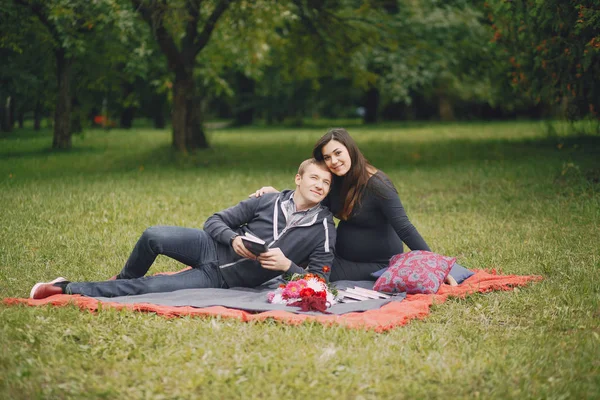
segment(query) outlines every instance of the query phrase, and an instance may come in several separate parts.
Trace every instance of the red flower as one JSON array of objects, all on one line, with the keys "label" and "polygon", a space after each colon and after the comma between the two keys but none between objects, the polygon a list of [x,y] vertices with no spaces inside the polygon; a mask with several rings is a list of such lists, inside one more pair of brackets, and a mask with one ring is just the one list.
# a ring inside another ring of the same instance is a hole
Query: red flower
[{"label": "red flower", "polygon": [[315,291],[311,288],[310,288],[306,287],[308,288],[303,288],[300,292],[300,297],[302,298],[309,297],[315,295]]},{"label": "red flower", "polygon": [[320,291],[315,293],[315,296],[321,298],[326,299],[327,295],[326,291]]},{"label": "red flower", "polygon": [[327,266],[324,266],[322,270],[323,270],[324,273],[329,273],[331,269],[330,267],[326,265]]},{"label": "red flower", "polygon": [[319,311],[326,314],[331,314],[326,311],[327,307],[326,299],[319,297],[313,296],[303,298],[298,302],[293,303],[292,306],[299,307],[303,311]]}]

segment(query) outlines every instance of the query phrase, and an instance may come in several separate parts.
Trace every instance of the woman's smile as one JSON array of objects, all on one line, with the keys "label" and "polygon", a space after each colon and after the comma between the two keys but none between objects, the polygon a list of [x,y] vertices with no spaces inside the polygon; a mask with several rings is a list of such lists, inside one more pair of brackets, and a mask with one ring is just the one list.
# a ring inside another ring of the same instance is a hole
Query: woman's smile
[{"label": "woman's smile", "polygon": [[351,159],[347,148],[343,144],[336,140],[331,140],[330,142],[323,146],[322,150],[323,159],[331,172],[338,176],[343,176],[347,173],[351,166]]}]

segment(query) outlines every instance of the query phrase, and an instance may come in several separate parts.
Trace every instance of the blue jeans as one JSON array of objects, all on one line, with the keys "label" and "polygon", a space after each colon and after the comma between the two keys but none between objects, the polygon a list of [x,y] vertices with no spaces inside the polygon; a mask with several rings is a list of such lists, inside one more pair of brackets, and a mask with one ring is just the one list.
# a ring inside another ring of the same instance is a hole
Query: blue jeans
[{"label": "blue jeans", "polygon": [[[155,226],[147,229],[141,236],[122,270],[114,281],[91,282],[74,282],[67,284],[66,293],[73,294],[80,294],[92,297],[112,297],[161,292],[169,292],[182,289],[201,288],[226,288],[227,286],[222,277],[217,256],[216,244],[212,237],[202,230],[170,226]],[[158,255],[165,255],[192,267],[192,269],[184,271],[171,275],[161,275],[144,277]]]}]

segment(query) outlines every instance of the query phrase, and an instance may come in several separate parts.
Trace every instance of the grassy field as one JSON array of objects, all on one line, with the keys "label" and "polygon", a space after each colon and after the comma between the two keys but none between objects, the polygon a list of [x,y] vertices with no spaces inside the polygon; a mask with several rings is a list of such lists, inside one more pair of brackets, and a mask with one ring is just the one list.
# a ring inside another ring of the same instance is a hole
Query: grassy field
[{"label": "grassy field", "polygon": [[[430,317],[383,334],[310,324],[292,327],[273,322],[247,323],[217,318],[182,318],[169,320],[159,316],[106,309],[92,315],[72,307],[0,307],[0,399],[57,398],[117,398],[142,399],[207,398],[337,398],[345,399],[414,398],[600,398],[600,136],[574,134],[566,124],[551,130],[539,122],[478,123],[348,126],[367,158],[391,177],[411,218],[434,252],[457,256],[461,264],[474,268],[495,268],[510,274],[543,274],[544,280],[527,288],[454,299],[435,307]],[[0,297],[26,297],[33,283],[63,275],[71,280],[102,280],[118,272],[143,229],[161,223],[199,228],[211,213],[236,203],[261,186],[291,187],[297,163],[309,156],[313,143],[327,128],[317,125],[301,129],[273,128],[217,129],[210,132],[211,149],[186,157],[171,152],[169,132],[144,129],[103,131],[94,129],[75,137],[72,152],[50,152],[51,133],[18,130],[0,140]],[[160,257],[150,272],[180,269],[176,262]]]}]

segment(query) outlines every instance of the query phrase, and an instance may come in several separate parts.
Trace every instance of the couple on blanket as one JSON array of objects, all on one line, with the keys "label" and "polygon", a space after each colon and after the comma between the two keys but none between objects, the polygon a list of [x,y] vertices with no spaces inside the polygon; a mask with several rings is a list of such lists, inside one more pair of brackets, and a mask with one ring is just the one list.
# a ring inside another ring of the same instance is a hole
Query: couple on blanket
[{"label": "couple on blanket", "polygon": [[[95,297],[111,297],[199,288],[255,287],[279,275],[313,273],[329,280],[372,280],[371,273],[386,267],[389,259],[394,255],[403,252],[403,242],[413,250],[431,250],[408,218],[393,184],[385,174],[369,164],[346,129],[336,128],[328,131],[315,145],[312,158],[302,162],[295,177],[296,190],[279,192],[271,187],[263,187],[235,206],[214,214],[205,222],[204,230],[178,227],[162,226],[150,227],[142,234],[121,272],[107,281],[97,282],[70,282],[63,278],[58,278],[51,282],[35,284],[29,297],[40,299],[56,294],[79,294]],[[187,270],[171,275],[144,276],[160,253],[193,267]],[[265,241],[269,246],[268,251],[256,256],[247,249],[242,240],[246,232]],[[332,215],[340,219],[336,233]]]}]

